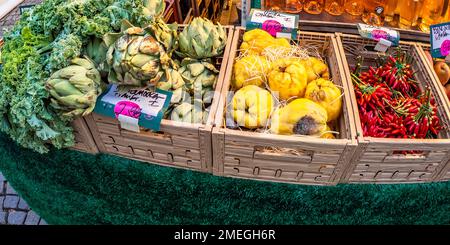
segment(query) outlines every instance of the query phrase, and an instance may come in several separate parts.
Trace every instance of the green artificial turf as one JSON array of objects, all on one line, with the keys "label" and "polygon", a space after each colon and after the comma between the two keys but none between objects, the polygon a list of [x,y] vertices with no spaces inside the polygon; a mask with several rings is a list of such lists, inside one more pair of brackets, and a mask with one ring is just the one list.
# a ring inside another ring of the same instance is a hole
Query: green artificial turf
[{"label": "green artificial turf", "polygon": [[18,192],[26,199],[30,206],[50,224],[243,224],[450,224],[450,183],[442,183],[407,185],[340,185],[336,187],[319,187],[281,184],[217,177],[206,174],[158,166],[106,155],[95,156],[72,151],[53,151],[47,155],[42,155],[20,148],[3,136],[0,136],[0,169]]}]

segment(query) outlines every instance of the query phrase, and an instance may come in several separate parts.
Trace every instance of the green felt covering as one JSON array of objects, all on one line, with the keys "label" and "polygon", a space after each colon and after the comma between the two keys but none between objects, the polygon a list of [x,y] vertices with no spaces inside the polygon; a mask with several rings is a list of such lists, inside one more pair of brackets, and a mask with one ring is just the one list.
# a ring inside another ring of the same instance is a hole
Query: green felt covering
[{"label": "green felt covering", "polygon": [[71,151],[53,151],[47,155],[41,155],[20,148],[0,135],[0,169],[18,192],[24,197],[31,207],[50,224],[450,224],[450,183],[442,183],[407,185],[341,185],[337,187],[320,187],[280,184],[216,177],[206,174],[157,166],[106,155],[93,156]]}]

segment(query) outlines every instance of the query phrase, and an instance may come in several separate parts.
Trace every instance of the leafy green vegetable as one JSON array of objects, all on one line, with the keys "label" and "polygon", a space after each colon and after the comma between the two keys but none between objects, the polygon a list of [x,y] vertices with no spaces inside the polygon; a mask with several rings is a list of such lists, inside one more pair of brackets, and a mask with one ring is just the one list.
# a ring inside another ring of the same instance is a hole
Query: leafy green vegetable
[{"label": "leafy green vegetable", "polygon": [[0,131],[4,132],[23,147],[29,148],[41,153],[47,153],[49,144],[59,148],[70,147],[74,145],[74,134],[69,122],[74,119],[61,117],[55,109],[50,107],[50,96],[45,87],[45,82],[53,72],[67,66],[72,59],[86,53],[86,48],[93,39],[103,37],[106,33],[119,31],[123,19],[127,19],[136,26],[143,26],[152,20],[154,16],[147,16],[143,14],[148,0],[47,0],[25,13],[11,31],[7,32],[4,38],[5,42],[2,52],[1,60],[4,66],[0,72]]},{"label": "leafy green vegetable", "polygon": [[45,101],[48,97],[48,93],[44,87],[44,82],[49,73],[44,68],[43,56],[39,54],[38,49],[47,46],[49,42],[47,37],[43,35],[34,35],[28,27],[24,27],[18,36],[12,38],[8,37],[2,50],[3,69],[0,78],[0,129],[7,133],[23,147],[32,148],[41,153],[49,151],[45,145],[47,141],[59,148],[66,147],[73,145],[74,138],[72,132],[72,128],[68,126],[68,122],[58,120],[55,113],[46,109]]}]

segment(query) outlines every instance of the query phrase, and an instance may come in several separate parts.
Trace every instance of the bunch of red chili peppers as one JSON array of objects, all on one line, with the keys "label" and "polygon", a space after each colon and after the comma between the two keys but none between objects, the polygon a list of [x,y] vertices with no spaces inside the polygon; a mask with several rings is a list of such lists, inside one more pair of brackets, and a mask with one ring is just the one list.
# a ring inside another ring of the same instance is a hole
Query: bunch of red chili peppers
[{"label": "bunch of red chili peppers", "polygon": [[359,108],[359,113],[364,136],[368,137],[391,138],[406,138],[415,139],[436,138],[441,128],[440,121],[437,115],[437,108],[429,88],[422,92],[418,84],[414,79],[414,74],[411,68],[411,62],[409,57],[403,51],[398,51],[395,56],[388,56],[380,60],[378,68],[370,67],[368,71],[360,72],[362,59],[357,65],[352,76],[357,101]]}]

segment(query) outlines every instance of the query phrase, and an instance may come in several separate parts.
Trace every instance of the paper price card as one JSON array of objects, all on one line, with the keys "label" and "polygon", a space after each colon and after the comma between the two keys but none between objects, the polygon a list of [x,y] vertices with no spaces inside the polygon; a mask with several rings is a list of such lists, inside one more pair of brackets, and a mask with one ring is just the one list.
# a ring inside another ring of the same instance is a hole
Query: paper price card
[{"label": "paper price card", "polygon": [[431,47],[431,54],[433,58],[444,58],[450,55],[450,22],[448,23],[444,23],[430,26],[430,35],[431,41],[430,39]]},{"label": "paper price card", "polygon": [[277,12],[269,10],[265,10],[251,9],[249,18],[246,23],[247,30],[251,30],[257,28],[263,29],[275,37],[281,37],[296,40],[297,36],[299,17],[298,15],[294,15],[282,13]]},{"label": "paper price card", "polygon": [[160,130],[161,121],[165,112],[170,104],[172,93],[167,91],[161,90],[152,91],[141,89],[120,88],[116,85],[110,85],[105,93],[98,98],[94,112],[111,117],[116,118],[120,121],[123,128],[133,131],[139,131],[139,126],[156,131]]}]

